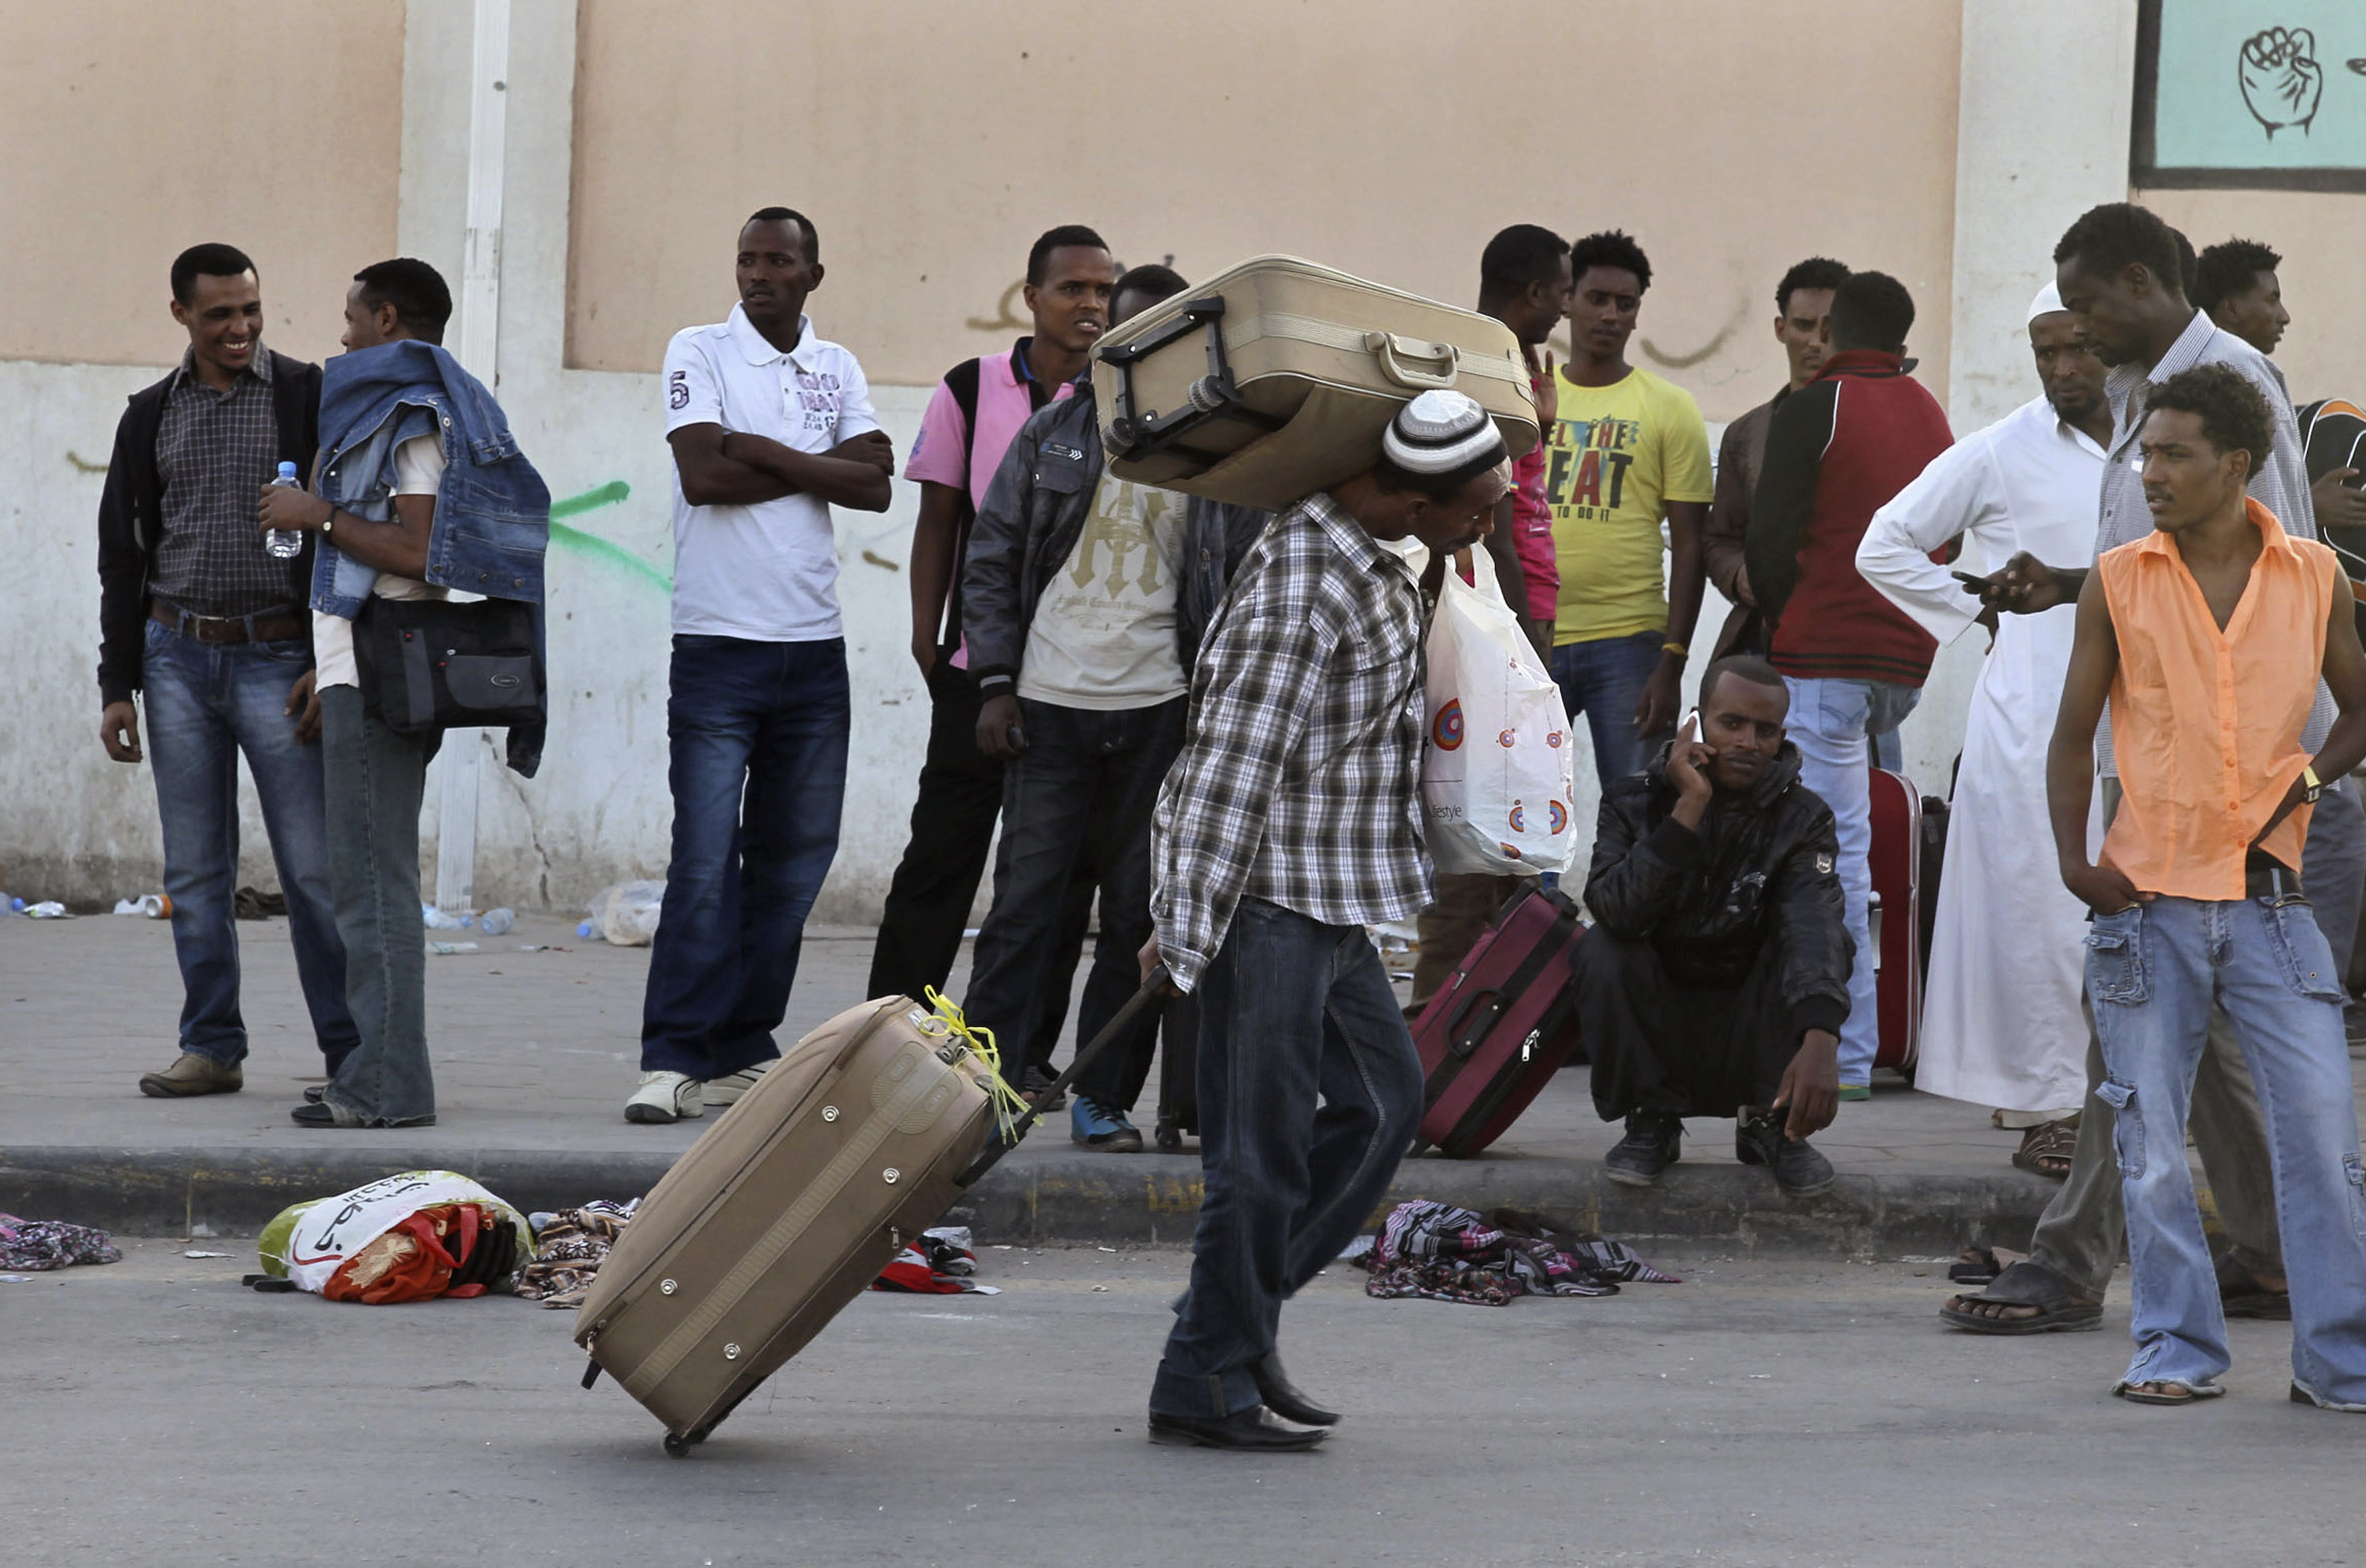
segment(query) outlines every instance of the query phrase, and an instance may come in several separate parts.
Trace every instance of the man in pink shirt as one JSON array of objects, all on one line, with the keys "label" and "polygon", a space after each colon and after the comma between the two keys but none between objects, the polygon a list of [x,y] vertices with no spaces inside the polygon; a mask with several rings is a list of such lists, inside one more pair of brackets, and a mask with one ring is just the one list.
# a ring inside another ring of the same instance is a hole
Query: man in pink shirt
[{"label": "man in pink shirt", "polygon": [[[1545,341],[1568,314],[1573,291],[1569,243],[1546,228],[1521,223],[1499,231],[1482,252],[1479,310],[1505,323],[1519,340],[1530,371],[1541,428],[1550,431],[1557,412],[1554,367]],[[1542,443],[1514,464],[1514,487],[1500,505],[1490,544],[1506,596],[1541,655],[1549,661],[1557,608],[1559,579],[1550,509],[1545,494],[1546,443]],[[1517,566],[1517,579],[1504,572],[1507,555]]]},{"label": "man in pink shirt", "polygon": [[[1557,409],[1553,364],[1543,344],[1569,310],[1573,290],[1570,243],[1539,225],[1518,224],[1498,232],[1482,252],[1479,311],[1504,322],[1517,337],[1528,363],[1541,428],[1551,431]],[[1504,592],[1542,659],[1549,662],[1560,585],[1550,512],[1545,493],[1546,442],[1513,464],[1514,488],[1499,501],[1487,544]],[[1420,944],[1409,1013],[1417,1013],[1447,980],[1501,907],[1527,879],[1482,875],[1442,875],[1436,879],[1436,901],[1418,917]]]},{"label": "man in pink shirt", "polygon": [[[1034,411],[1069,395],[1107,324],[1118,268],[1104,241],[1090,228],[1066,224],[1042,234],[1029,254],[1024,295],[1034,330],[1008,349],[956,364],[935,390],[904,474],[922,486],[910,559],[913,655],[931,696],[931,726],[907,847],[888,892],[870,976],[869,995],[918,995],[948,980],[974,903],[1001,805],[1003,762],[978,750],[975,735],[980,699],[964,654],[958,584],[972,521],[1011,440]],[[1062,932],[1071,972],[1081,946],[1083,921],[1073,920],[1074,935]],[[1065,1021],[1065,1012],[1045,1020],[1053,1039]],[[1089,904],[1092,881],[1082,878],[1081,901]]]}]

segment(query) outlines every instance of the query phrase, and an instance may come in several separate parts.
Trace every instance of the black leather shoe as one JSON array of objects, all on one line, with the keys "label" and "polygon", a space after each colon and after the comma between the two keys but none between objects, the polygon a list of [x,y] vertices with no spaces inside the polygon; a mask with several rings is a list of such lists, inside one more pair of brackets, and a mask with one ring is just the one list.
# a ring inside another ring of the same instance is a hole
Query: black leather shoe
[{"label": "black leather shoe", "polygon": [[1740,1163],[1770,1167],[1779,1188],[1787,1196],[1803,1197],[1820,1194],[1836,1184],[1836,1173],[1827,1159],[1804,1140],[1786,1137],[1783,1112],[1768,1109],[1737,1121],[1736,1155]]},{"label": "black leather shoe", "polygon": [[1627,1137],[1604,1157],[1605,1175],[1617,1184],[1646,1188],[1655,1186],[1667,1167],[1679,1160],[1683,1122],[1676,1116],[1662,1113],[1638,1112],[1626,1117]]},{"label": "black leather shoe", "polygon": [[1286,1421],[1303,1426],[1328,1428],[1339,1422],[1340,1414],[1319,1407],[1290,1383],[1276,1352],[1250,1364],[1247,1368],[1268,1409]]},{"label": "black leather shoe", "polygon": [[1148,1436],[1154,1444],[1204,1447],[1236,1451],[1280,1452],[1310,1450],[1330,1436],[1328,1428],[1292,1427],[1279,1421],[1260,1405],[1220,1417],[1169,1416],[1152,1411],[1148,1419]]}]

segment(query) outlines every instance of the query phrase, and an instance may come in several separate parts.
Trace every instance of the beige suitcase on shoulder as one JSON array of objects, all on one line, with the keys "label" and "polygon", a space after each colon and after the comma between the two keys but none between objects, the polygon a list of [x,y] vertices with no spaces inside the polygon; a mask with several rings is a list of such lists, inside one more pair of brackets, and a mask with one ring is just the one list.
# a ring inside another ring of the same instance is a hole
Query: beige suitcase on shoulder
[{"label": "beige suitcase on shoulder", "polygon": [[[870,1002],[839,1015],[794,1044],[672,1167],[643,1201],[602,1266],[574,1323],[574,1338],[592,1357],[585,1388],[605,1371],[666,1426],[665,1450],[681,1458],[871,1283],[907,1241],[936,1222],[1001,1154],[990,1149],[992,1070],[941,1017],[905,997]],[[1147,984],[1035,1103],[1047,1103],[1155,997]],[[1012,1143],[1036,1115],[1032,1108],[1014,1123]]]},{"label": "beige suitcase on shoulder", "polygon": [[1131,319],[1098,346],[1092,370],[1110,470],[1121,477],[1222,501],[1277,510],[1371,465],[1386,425],[1402,405],[1425,389],[1452,388],[1472,397],[1493,417],[1513,456],[1524,455],[1540,440],[1532,391],[1519,344],[1508,328],[1495,319],[1289,256],[1255,257]]}]

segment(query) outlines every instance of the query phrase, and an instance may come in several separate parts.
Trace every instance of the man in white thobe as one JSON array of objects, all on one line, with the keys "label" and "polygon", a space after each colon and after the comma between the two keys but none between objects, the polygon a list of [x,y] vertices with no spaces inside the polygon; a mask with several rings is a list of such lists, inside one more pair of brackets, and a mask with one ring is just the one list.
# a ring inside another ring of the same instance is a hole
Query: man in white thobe
[{"label": "man in white thobe", "polygon": [[1944,644],[1979,621],[1994,627],[1994,640],[1975,688],[1956,778],[1927,980],[1916,1088],[1998,1108],[2003,1124],[2030,1129],[2015,1163],[2057,1177],[2067,1171],[2072,1139],[2062,1124],[2076,1114],[2086,1095],[2087,1028],[2080,1004],[2085,911],[2055,879],[2035,873],[2049,837],[2045,763],[2074,636],[2075,606],[2005,618],[2001,627],[1930,553],[1964,535],[1966,556],[1994,570],[2021,550],[2047,561],[2092,559],[2097,525],[2096,494],[2112,425],[2102,364],[2086,347],[2050,283],[2033,302],[2027,326],[2043,394],[1944,454],[1873,518],[1856,558],[1865,578]]}]

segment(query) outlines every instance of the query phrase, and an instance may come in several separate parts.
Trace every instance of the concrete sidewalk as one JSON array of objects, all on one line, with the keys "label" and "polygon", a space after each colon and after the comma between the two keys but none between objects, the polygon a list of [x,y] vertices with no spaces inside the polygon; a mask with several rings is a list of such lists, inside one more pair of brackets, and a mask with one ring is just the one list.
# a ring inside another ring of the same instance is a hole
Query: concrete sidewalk
[{"label": "concrete sidewalk", "polygon": [[[53,922],[0,918],[0,1210],[150,1235],[251,1235],[286,1203],[334,1193],[398,1169],[432,1165],[467,1171],[524,1208],[643,1193],[712,1120],[656,1128],[625,1124],[620,1106],[636,1081],[640,1002],[648,953],[576,938],[571,919],[540,913],[498,939],[461,931],[429,935],[479,942],[478,953],[430,958],[428,1004],[440,1107],[437,1126],[393,1131],[314,1131],[295,1126],[287,1114],[321,1066],[298,991],[284,920],[240,924],[251,1050],[242,1093],[182,1102],[143,1099],[135,1079],[172,1060],[181,989],[166,923],[104,915]],[[1764,1172],[1734,1163],[1729,1124],[1693,1123],[1682,1163],[1654,1192],[1639,1193],[1602,1181],[1598,1159],[1620,1131],[1595,1119],[1581,1070],[1563,1072],[1504,1140],[1479,1160],[1409,1159],[1397,1181],[1397,1195],[1544,1209],[1618,1237],[1694,1238],[1741,1249],[1788,1247],[1860,1257],[1948,1253],[1971,1236],[2020,1246],[2054,1185],[2009,1166],[2019,1135],[1992,1130],[1982,1109],[1915,1093],[1887,1075],[1817,1141],[1842,1175],[1834,1193],[1805,1202],[1782,1199]],[[1090,1153],[1068,1142],[1064,1116],[1049,1119],[976,1190],[968,1220],[986,1240],[1181,1241],[1188,1238],[1200,1194],[1197,1157]],[[862,999],[872,932],[820,927],[810,933],[783,1041]],[[1147,1130],[1155,1117],[1156,1072],[1136,1119]],[[966,955],[950,989],[964,989]]]}]

